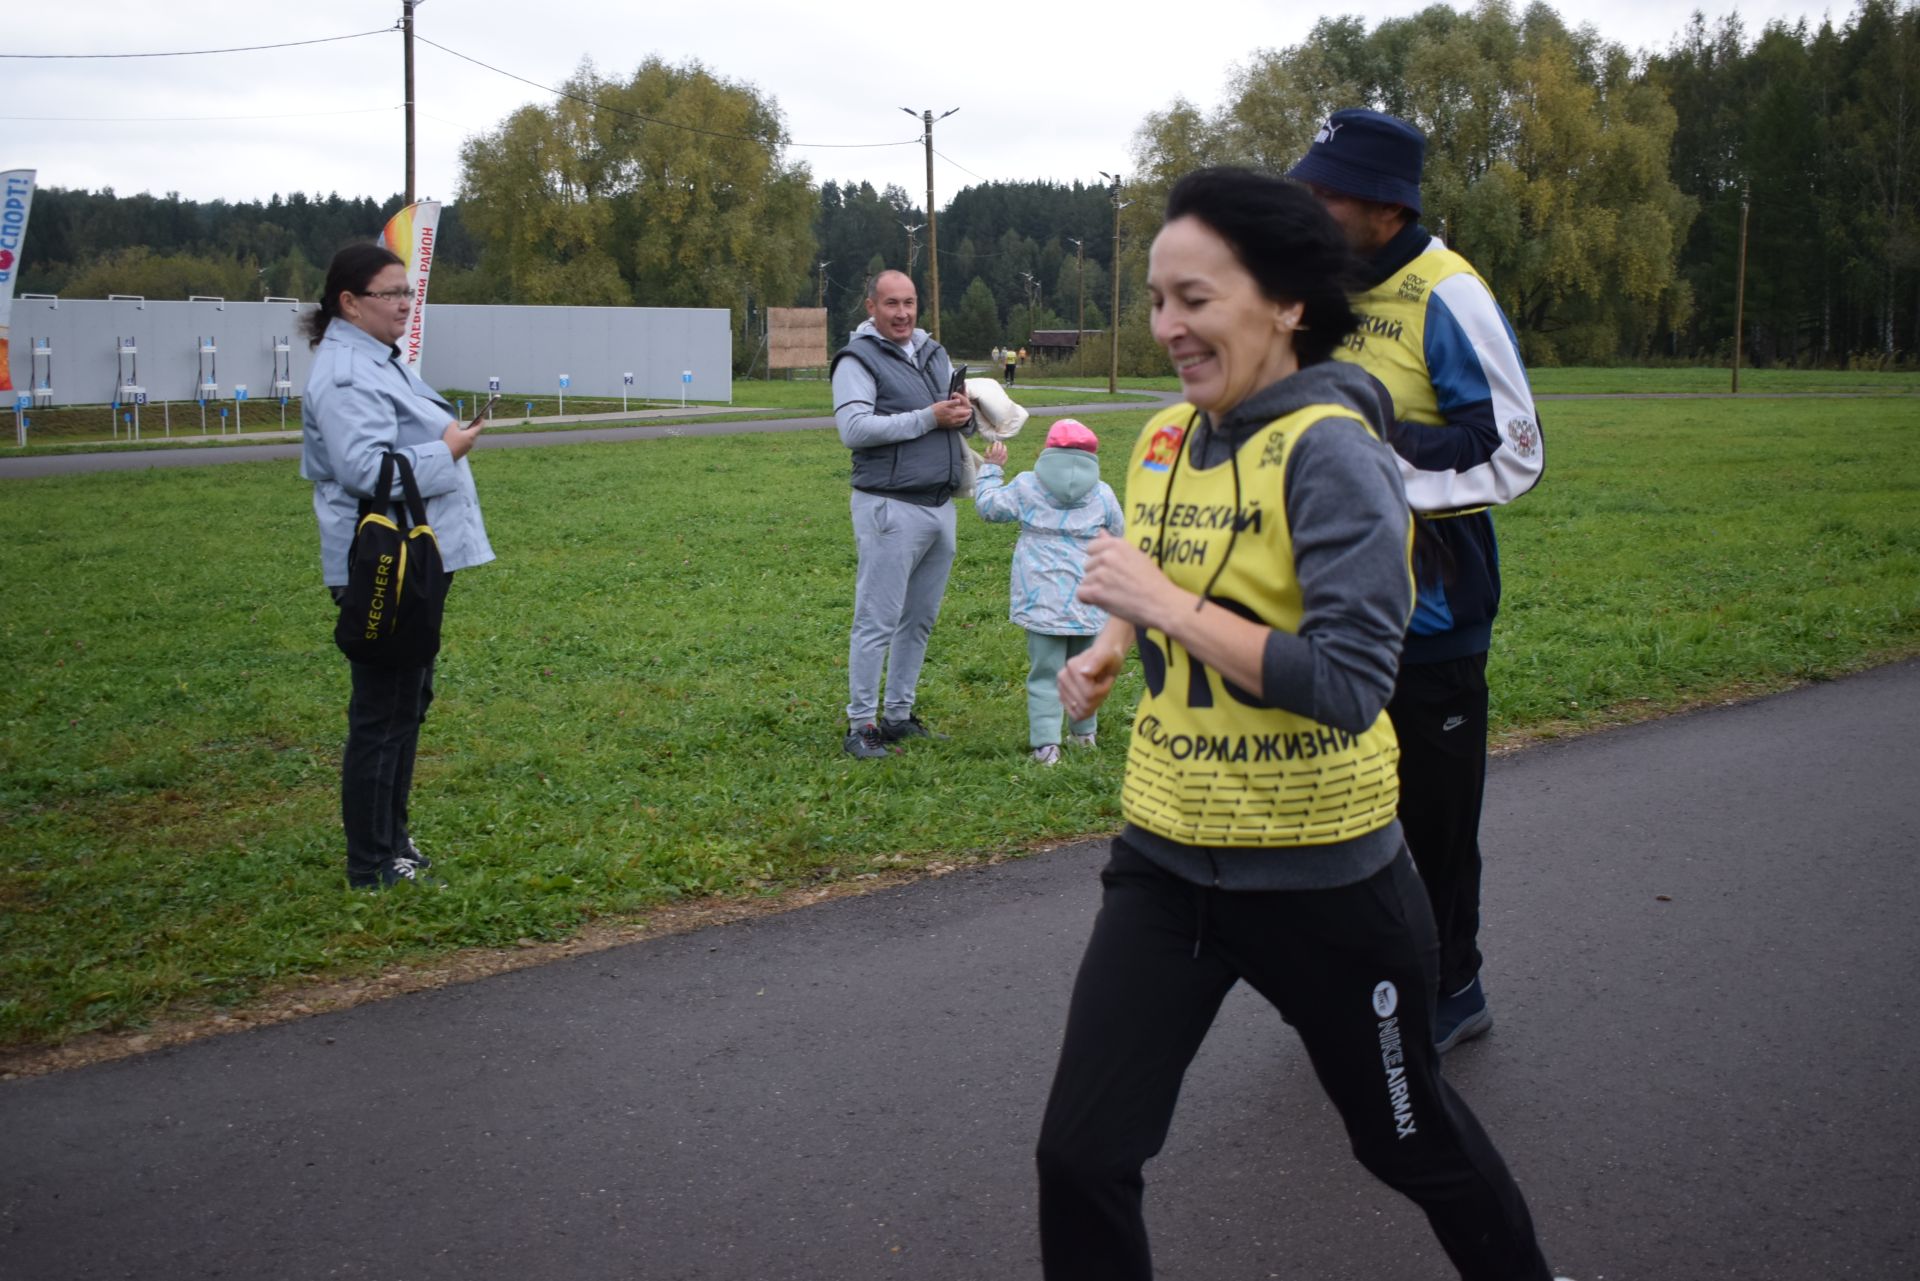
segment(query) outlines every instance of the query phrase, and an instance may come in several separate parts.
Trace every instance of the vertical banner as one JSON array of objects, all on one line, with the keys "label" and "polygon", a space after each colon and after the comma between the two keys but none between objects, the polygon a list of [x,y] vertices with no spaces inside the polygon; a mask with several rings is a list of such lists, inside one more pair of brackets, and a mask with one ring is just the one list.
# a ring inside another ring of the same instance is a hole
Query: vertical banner
[{"label": "vertical banner", "polygon": [[36,170],[18,169],[0,173],[0,391],[12,390],[14,386],[10,365],[9,338],[10,313],[34,186]]},{"label": "vertical banner", "polygon": [[392,216],[382,234],[382,243],[406,263],[408,281],[415,293],[407,330],[401,345],[403,360],[410,366],[418,366],[423,348],[424,324],[429,278],[441,205],[435,201],[422,201],[402,208]]}]

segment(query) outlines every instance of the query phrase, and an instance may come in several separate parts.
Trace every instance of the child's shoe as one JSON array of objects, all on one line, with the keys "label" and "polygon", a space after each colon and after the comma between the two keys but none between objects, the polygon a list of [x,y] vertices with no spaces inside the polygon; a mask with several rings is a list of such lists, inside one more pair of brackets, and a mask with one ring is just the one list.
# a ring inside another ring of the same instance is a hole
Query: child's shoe
[{"label": "child's shoe", "polygon": [[1068,743],[1074,747],[1089,748],[1094,748],[1096,744],[1096,737],[1095,733],[1090,732],[1085,734],[1073,733],[1068,734]]},{"label": "child's shoe", "polygon": [[1038,764],[1051,767],[1060,761],[1060,747],[1056,744],[1046,744],[1034,749],[1031,754],[1033,760]]}]

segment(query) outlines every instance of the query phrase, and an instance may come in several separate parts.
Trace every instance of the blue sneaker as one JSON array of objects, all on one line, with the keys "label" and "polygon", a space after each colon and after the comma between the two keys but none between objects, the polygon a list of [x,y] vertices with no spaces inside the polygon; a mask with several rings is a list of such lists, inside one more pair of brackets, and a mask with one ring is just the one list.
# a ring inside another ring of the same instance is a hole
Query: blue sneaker
[{"label": "blue sneaker", "polygon": [[1450,996],[1442,996],[1438,1001],[1434,1031],[1435,1049],[1443,1055],[1461,1042],[1483,1035],[1492,1028],[1493,1022],[1480,978],[1476,976],[1472,983]]}]

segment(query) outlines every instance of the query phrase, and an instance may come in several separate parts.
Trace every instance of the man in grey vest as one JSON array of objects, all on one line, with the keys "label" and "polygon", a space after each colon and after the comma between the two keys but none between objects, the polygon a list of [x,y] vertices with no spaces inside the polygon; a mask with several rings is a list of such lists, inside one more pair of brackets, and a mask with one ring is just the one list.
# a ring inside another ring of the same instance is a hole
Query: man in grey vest
[{"label": "man in grey vest", "polygon": [[[909,276],[889,269],[873,278],[866,301],[867,317],[831,364],[836,421],[841,440],[852,452],[851,514],[858,556],[854,616],[849,655],[848,754],[864,759],[886,757],[891,743],[914,737],[932,737],[913,712],[918,677],[955,554],[956,520],[951,496],[962,484],[967,449],[960,436],[972,421],[972,407],[962,389],[949,393],[952,365],[943,347],[916,326],[918,296]],[[879,697],[882,666],[887,670],[884,705]]]}]

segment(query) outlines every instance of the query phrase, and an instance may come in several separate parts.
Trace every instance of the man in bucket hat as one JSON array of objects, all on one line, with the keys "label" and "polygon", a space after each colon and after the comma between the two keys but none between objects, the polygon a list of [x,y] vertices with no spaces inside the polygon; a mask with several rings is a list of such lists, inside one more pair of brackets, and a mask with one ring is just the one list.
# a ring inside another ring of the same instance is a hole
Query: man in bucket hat
[{"label": "man in bucket hat", "polygon": [[1418,592],[1394,695],[1387,708],[1401,746],[1399,819],[1433,907],[1440,944],[1440,987],[1435,1039],[1442,1052],[1491,1028],[1477,945],[1481,868],[1478,833],[1486,768],[1488,697],[1484,671],[1501,588],[1490,508],[1525,494],[1538,481],[1544,462],[1542,435],[1514,331],[1473,266],[1419,224],[1425,136],[1405,120],[1368,109],[1333,112],[1290,175],[1310,187],[1332,214],[1367,267],[1368,287],[1353,300],[1362,324],[1338,355],[1359,364],[1386,385],[1396,406],[1392,437],[1410,505],[1418,516],[1415,555]]}]

